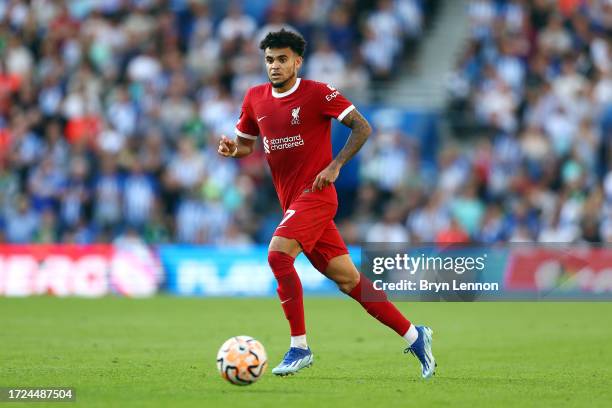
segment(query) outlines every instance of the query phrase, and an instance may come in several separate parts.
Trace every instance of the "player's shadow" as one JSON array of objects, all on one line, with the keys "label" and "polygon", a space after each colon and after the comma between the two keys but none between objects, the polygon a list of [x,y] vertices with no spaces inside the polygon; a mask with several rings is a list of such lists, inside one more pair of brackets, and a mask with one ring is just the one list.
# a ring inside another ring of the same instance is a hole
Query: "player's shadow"
[{"label": "player's shadow", "polygon": [[333,377],[315,376],[317,377],[312,377],[307,379],[317,380],[330,381],[340,382],[340,381],[344,382],[349,381],[360,383],[367,383],[373,380],[373,378],[355,377],[351,376]]},{"label": "player's shadow", "polygon": [[261,394],[280,395],[293,394],[297,395],[299,394],[303,394],[303,391],[295,390],[296,391],[281,389],[263,389],[260,387],[236,387],[230,391],[226,390],[210,390],[206,392],[210,394],[216,393],[224,395],[229,394],[235,394],[237,389],[239,393],[254,394]]},{"label": "player's shadow", "polygon": [[526,378],[496,377],[485,377],[487,376],[479,377],[475,376],[469,377],[451,377],[440,375],[436,377],[439,382],[444,382],[457,384],[458,383],[464,383],[469,384],[476,382],[484,386],[489,385],[532,385],[535,383],[541,384],[546,383],[554,384],[557,382],[553,379],[540,378],[536,379]]}]

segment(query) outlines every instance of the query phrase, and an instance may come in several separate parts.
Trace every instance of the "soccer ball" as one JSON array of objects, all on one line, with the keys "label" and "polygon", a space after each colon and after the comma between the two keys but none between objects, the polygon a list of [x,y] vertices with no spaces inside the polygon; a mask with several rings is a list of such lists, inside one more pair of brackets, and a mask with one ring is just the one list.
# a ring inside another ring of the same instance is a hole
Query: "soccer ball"
[{"label": "soccer ball", "polygon": [[217,367],[222,377],[234,385],[248,385],[257,381],[265,372],[267,365],[267,356],[263,345],[255,339],[249,336],[237,336],[229,339],[222,345],[217,354]]}]

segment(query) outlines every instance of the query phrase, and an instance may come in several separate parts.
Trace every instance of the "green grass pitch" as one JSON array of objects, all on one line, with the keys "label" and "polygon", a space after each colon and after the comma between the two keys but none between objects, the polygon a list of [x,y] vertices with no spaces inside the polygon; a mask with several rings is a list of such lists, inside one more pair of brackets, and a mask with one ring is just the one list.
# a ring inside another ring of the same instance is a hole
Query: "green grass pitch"
[{"label": "green grass pitch", "polygon": [[[221,379],[215,368],[216,352],[223,341],[234,335],[246,334],[258,338],[266,347],[271,367],[279,362],[288,346],[287,324],[277,299],[190,299],[161,296],[150,299],[107,298],[94,300],[48,298],[0,299],[0,386],[63,386],[76,388],[77,402],[63,406],[106,407],[156,406],[163,407],[389,407],[412,406],[471,407],[583,407],[612,407],[612,303],[399,303],[399,307],[415,322],[429,324],[434,330],[434,351],[439,364],[437,375],[430,381],[420,379],[418,362],[412,356],[403,354],[404,341],[362,311],[358,304],[347,298],[307,298],[305,302],[309,342],[315,354],[314,366],[288,378],[276,378],[268,371],[258,383],[247,387],[235,387]],[[49,404],[0,403],[2,407],[44,406]]]}]

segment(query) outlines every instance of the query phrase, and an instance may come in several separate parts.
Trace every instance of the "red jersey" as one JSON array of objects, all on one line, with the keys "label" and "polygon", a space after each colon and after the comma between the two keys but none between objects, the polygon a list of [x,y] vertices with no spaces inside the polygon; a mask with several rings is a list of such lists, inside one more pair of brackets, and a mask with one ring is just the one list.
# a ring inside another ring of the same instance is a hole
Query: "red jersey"
[{"label": "red jersey", "polygon": [[283,211],[287,210],[291,203],[305,192],[316,195],[323,200],[337,203],[336,191],[333,184],[320,191],[310,193],[315,178],[332,160],[331,127],[331,119],[335,118],[340,121],[355,107],[333,87],[319,82],[298,78],[294,86],[286,92],[277,93],[270,84],[262,84],[249,89],[244,99],[241,114],[235,130],[238,136],[255,140],[258,136],[262,138],[265,155],[271,170],[273,180]]}]

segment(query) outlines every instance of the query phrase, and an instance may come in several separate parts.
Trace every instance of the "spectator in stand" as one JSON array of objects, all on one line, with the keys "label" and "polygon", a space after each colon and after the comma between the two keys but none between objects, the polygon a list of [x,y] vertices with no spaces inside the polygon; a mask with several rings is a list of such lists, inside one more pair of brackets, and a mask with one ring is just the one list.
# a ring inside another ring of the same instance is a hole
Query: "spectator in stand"
[{"label": "spectator in stand", "polygon": [[96,179],[93,184],[92,195],[93,193],[93,209],[95,222],[103,229],[113,229],[119,226],[122,219],[122,180],[117,168],[115,159],[111,156],[104,156],[102,160],[100,171]]},{"label": "spectator in stand", "polygon": [[158,192],[158,188],[156,180],[150,175],[145,172],[142,165],[138,160],[134,160],[131,165],[129,173],[127,174],[123,184],[124,210],[125,219],[126,223],[132,227],[142,229],[151,218],[156,196]]},{"label": "spectator in stand", "polygon": [[239,2],[233,0],[228,9],[227,16],[219,23],[218,32],[219,37],[222,42],[229,42],[249,40],[255,33],[257,26],[254,18],[248,15],[243,13],[242,8]]},{"label": "spectator in stand", "polygon": [[333,49],[327,40],[321,39],[315,44],[314,48],[307,60],[305,72],[307,77],[317,78],[322,82],[326,82],[339,89],[343,89],[345,85],[344,80],[346,73],[346,69],[345,62],[341,55]]},{"label": "spectator in stand", "polygon": [[400,204],[392,201],[385,208],[382,219],[371,227],[366,237],[366,242],[383,242],[410,243],[410,238],[407,229],[401,224],[402,216],[402,212]]},{"label": "spectator in stand", "polygon": [[21,196],[17,198],[15,207],[9,207],[5,212],[4,221],[5,219],[5,232],[6,240],[10,243],[19,243],[23,244],[32,242],[34,238],[39,225],[39,217],[37,212],[31,207],[30,202],[27,196]]}]

